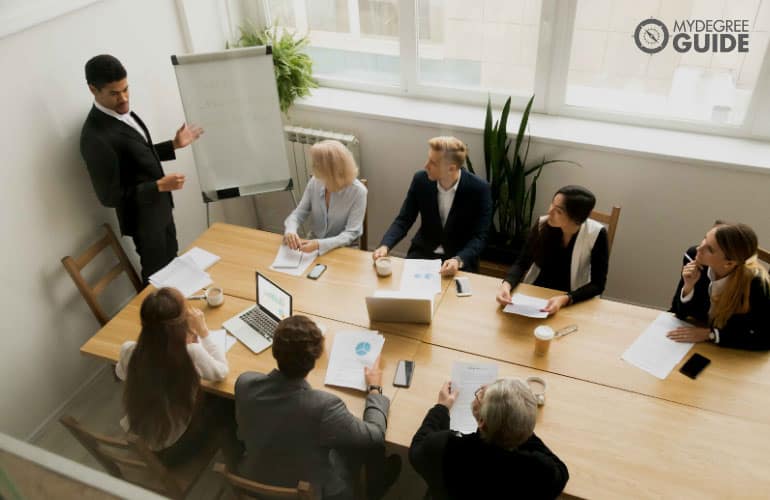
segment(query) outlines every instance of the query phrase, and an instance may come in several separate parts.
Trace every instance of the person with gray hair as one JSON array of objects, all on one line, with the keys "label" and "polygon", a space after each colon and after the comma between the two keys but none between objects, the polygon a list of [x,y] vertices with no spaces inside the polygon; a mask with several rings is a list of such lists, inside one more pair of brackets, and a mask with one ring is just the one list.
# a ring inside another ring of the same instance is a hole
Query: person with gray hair
[{"label": "person with gray hair", "polygon": [[569,477],[566,465],[534,434],[537,406],[535,397],[529,387],[520,379],[502,378],[477,390],[472,405],[472,412],[478,424],[478,430],[471,434],[462,434],[450,430],[450,410],[459,393],[447,381],[440,390],[437,403],[428,413],[412,441],[409,452],[410,463],[426,482],[432,499],[496,498],[509,497],[555,499],[562,491]]}]

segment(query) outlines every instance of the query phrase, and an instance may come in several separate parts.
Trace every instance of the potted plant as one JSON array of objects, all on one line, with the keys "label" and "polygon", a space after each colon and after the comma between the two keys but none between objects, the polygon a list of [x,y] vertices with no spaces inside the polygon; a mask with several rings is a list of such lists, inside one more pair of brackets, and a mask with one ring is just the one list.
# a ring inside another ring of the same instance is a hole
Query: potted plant
[{"label": "potted plant", "polygon": [[[510,96],[504,105],[499,121],[492,122],[491,99],[487,103],[484,134],[484,157],[486,178],[490,182],[493,207],[492,223],[486,249],[481,258],[501,264],[509,265],[513,263],[525,242],[531,226],[537,191],[537,182],[545,165],[561,162],[579,165],[575,162],[564,160],[542,160],[533,164],[527,164],[531,138],[526,132],[529,116],[534,99],[534,94],[530,99],[522,115],[516,136],[513,151],[509,151],[512,141],[508,136],[507,124],[511,100]],[[470,158],[466,162],[469,170],[475,174]]]},{"label": "potted plant", "polygon": [[273,60],[281,112],[287,113],[289,109],[296,99],[310,94],[310,89],[319,87],[312,75],[312,60],[303,50],[309,43],[307,36],[298,37],[295,33],[275,25],[261,30],[248,21],[243,25],[239,27],[240,35],[239,39],[233,44],[227,44],[227,48],[270,45],[272,49]]}]

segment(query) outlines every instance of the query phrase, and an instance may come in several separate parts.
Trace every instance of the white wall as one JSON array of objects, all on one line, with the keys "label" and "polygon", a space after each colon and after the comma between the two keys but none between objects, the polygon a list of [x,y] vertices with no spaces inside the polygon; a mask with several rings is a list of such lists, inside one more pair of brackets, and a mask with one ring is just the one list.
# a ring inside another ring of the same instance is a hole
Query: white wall
[{"label": "white wall", "polygon": [[[0,431],[19,437],[26,437],[104,363],[82,357],[78,349],[99,327],[59,261],[63,256],[78,253],[100,236],[99,225],[109,221],[117,231],[114,211],[100,206],[79,153],[80,128],[93,100],[84,81],[83,65],[88,58],[99,53],[110,53],[121,59],[128,70],[132,107],[144,119],[156,141],[169,139],[184,119],[169,55],[186,52],[173,0],[105,0],[0,40],[1,71],[0,98],[3,120],[0,142],[3,180],[0,189],[2,231],[4,235],[0,280],[4,285],[2,295],[6,313],[2,326],[4,346],[0,350]],[[180,171],[189,177],[184,190],[175,194],[177,226],[180,246],[188,245],[205,227],[205,213],[190,150],[178,151],[178,160],[164,165],[167,172]],[[115,308],[130,298],[133,290],[124,279],[107,298],[108,306]],[[123,238],[123,245],[136,261],[131,240]]]}]

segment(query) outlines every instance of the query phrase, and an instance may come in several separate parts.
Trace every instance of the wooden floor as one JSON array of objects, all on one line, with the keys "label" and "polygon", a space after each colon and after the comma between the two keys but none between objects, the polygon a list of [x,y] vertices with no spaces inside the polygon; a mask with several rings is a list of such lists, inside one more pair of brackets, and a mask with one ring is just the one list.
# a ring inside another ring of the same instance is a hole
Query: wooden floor
[{"label": "wooden floor", "polygon": [[[122,390],[121,383],[115,380],[109,367],[106,367],[92,382],[80,392],[64,410],[61,414],[70,414],[88,428],[109,435],[119,435],[123,432],[118,423],[123,415],[121,401]],[[58,415],[41,432],[32,444],[59,455],[100,471],[106,472],[101,466],[71,435],[58,421]],[[398,482],[388,493],[385,500],[408,499],[421,500],[425,494],[426,488],[422,480],[408,463],[405,449],[388,449],[388,453],[398,453],[402,456],[403,468]],[[224,489],[223,499],[233,499],[232,495],[219,475],[210,470],[195,485],[188,497],[195,500],[214,499]]]}]

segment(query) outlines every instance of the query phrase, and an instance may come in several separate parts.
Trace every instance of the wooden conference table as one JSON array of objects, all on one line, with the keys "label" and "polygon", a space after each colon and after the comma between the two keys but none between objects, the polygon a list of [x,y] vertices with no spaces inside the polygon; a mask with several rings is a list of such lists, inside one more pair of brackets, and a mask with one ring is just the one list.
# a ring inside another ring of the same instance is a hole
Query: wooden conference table
[{"label": "wooden conference table", "polygon": [[[568,465],[571,477],[565,491],[570,495],[589,498],[646,497],[761,497],[770,490],[770,395],[767,390],[770,372],[766,354],[721,349],[711,345],[697,345],[694,350],[712,359],[712,364],[693,382],[675,371],[663,382],[620,360],[620,355],[660,311],[597,299],[564,309],[548,320],[532,320],[502,313],[493,300],[500,280],[469,274],[473,296],[457,298],[445,278],[431,325],[381,323],[370,325],[386,337],[383,353],[385,393],[392,401],[387,438],[393,444],[408,447],[427,410],[434,404],[440,385],[450,377],[453,361],[495,362],[501,375],[543,377],[548,381],[547,403],[538,413],[537,432]],[[393,259],[394,275],[389,278],[376,278],[369,253],[341,248],[317,259],[329,267],[319,281],[269,271],[281,236],[226,224],[215,224],[192,244],[222,257],[209,271],[216,283],[224,287],[227,297],[224,306],[213,310],[200,303],[210,328],[219,328],[223,322],[255,301],[254,271],[258,269],[293,294],[295,312],[311,316],[325,328],[327,354],[336,332],[370,326],[363,298],[376,288],[398,288],[402,266],[401,259]],[[80,349],[84,353],[114,362],[118,359],[120,344],[139,335],[139,307],[148,290],[144,291]],[[223,383],[204,383],[207,390],[232,398],[235,379],[244,371],[268,371],[276,366],[269,350],[256,356],[238,342],[228,353],[231,373]],[[543,322],[556,328],[576,322],[580,331],[554,342],[547,357],[534,357],[531,330]],[[390,382],[398,359],[415,359],[415,376],[410,389],[396,389]],[[324,387],[340,396],[354,414],[362,415],[364,399],[358,391]],[[322,387],[328,361],[326,353],[308,379],[314,387]],[[524,286],[524,293],[546,297],[554,291]]]}]

